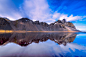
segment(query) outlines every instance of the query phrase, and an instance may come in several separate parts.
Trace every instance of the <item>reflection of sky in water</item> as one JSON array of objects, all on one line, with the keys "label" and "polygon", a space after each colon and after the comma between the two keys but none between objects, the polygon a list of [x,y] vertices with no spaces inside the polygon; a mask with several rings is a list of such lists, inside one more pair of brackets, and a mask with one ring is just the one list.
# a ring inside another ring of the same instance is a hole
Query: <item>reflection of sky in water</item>
[{"label": "reflection of sky in water", "polygon": [[75,39],[72,43],[67,43],[67,45],[66,46],[62,45],[59,45],[53,41],[49,40],[45,42],[35,43],[33,43],[25,47],[22,47],[17,44],[13,43],[10,43],[6,45],[2,46],[0,46],[0,57],[3,56],[21,56],[19,55],[24,56],[86,56],[85,54],[86,52],[86,34],[78,34]]},{"label": "reflection of sky in water", "polygon": [[78,34],[73,42],[73,43],[77,43],[77,44],[86,46],[86,34]]}]

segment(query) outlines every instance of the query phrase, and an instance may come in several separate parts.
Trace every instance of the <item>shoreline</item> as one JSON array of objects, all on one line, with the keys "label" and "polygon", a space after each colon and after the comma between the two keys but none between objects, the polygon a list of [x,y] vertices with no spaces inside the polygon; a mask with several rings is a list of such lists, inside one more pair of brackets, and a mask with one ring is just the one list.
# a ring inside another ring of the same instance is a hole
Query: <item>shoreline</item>
[{"label": "shoreline", "polygon": [[0,30],[0,33],[15,33],[13,32],[17,33],[21,33],[32,32],[80,32],[78,31],[26,31],[20,30],[16,31],[10,30]]}]

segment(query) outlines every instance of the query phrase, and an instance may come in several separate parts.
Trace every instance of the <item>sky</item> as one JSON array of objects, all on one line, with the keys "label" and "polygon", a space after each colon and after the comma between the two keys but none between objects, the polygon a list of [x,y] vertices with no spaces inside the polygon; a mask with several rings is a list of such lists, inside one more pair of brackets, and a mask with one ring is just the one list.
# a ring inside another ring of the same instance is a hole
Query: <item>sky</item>
[{"label": "sky", "polygon": [[78,29],[82,31],[86,31],[86,0],[0,0],[0,17],[5,17],[11,20],[16,20],[24,17],[27,18],[28,18],[34,21],[39,20],[40,22],[44,22],[51,23],[57,21],[59,18],[59,20],[66,19],[66,21],[69,21],[73,23],[76,27]]}]

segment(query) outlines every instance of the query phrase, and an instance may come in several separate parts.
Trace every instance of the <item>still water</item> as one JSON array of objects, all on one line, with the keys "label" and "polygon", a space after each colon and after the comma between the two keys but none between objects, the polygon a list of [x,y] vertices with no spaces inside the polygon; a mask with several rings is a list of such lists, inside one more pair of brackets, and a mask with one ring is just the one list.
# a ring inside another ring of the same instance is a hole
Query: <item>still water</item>
[{"label": "still water", "polygon": [[35,57],[42,56],[58,57],[58,56],[60,57],[65,56],[63,57],[69,56],[73,57],[78,56],[86,56],[86,33],[63,33],[65,32],[61,33],[63,32],[59,33],[42,33],[38,32],[40,33],[12,33],[8,34],[7,32],[7,34],[3,33],[5,34],[0,34],[0,57],[4,57],[7,56],[5,57],[9,56],[7,57],[12,56],[18,56],[16,57],[21,56],[19,57],[28,56],[26,57],[31,56],[37,56]]}]

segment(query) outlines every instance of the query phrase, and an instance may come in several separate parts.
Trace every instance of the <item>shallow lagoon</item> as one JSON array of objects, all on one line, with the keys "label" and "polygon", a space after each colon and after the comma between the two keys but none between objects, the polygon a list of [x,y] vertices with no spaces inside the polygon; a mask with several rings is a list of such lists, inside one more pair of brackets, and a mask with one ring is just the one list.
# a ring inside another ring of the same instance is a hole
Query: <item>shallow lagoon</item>
[{"label": "shallow lagoon", "polygon": [[19,56],[23,57],[24,56],[37,56],[35,57],[40,56],[53,56],[51,57],[60,56],[73,56],[71,57],[76,56],[86,56],[86,33],[70,33],[62,32],[64,33],[60,32],[62,33],[58,32],[60,33],[54,32],[56,33],[52,32],[54,33],[50,33],[46,32],[48,33],[42,32],[44,33],[40,32],[36,33],[38,32],[32,32],[30,33],[8,33],[0,34],[0,57],[7,56],[5,57],[10,56]]}]

